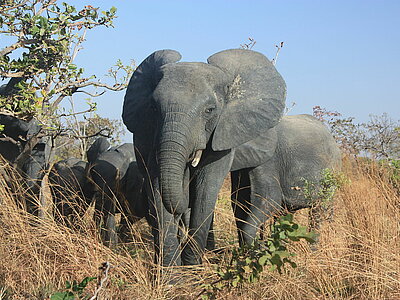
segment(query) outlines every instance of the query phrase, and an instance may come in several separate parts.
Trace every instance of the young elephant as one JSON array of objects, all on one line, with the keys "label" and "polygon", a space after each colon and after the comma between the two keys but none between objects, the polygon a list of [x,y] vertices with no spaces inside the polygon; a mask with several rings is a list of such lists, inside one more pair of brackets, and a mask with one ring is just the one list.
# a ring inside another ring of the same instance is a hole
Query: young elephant
[{"label": "young elephant", "polygon": [[91,203],[94,192],[94,188],[88,173],[91,165],[101,153],[105,152],[110,146],[109,142],[104,138],[98,138],[88,149],[87,154],[88,162],[86,162],[77,158],[70,158],[56,162],[53,166],[49,174],[49,178],[52,195],[54,203],[57,209],[56,217],[64,217],[69,218],[73,212],[79,210]]},{"label": "young elephant", "polygon": [[[245,243],[250,244],[256,236],[257,231],[261,224],[274,214],[286,208],[291,211],[309,207],[314,203],[305,197],[302,189],[305,180],[318,182],[322,175],[322,171],[327,168],[339,168],[341,163],[341,153],[328,129],[317,119],[309,115],[297,115],[295,116],[285,116],[276,127],[249,143],[244,144],[236,149],[231,175],[232,183],[232,205],[236,220],[239,236],[239,241],[241,245]],[[255,155],[263,156],[266,162],[255,167],[240,169],[243,161]]]},{"label": "young elephant", "polygon": [[[90,174],[97,191],[95,197],[96,217],[96,221],[103,230],[102,235],[105,243],[111,246],[117,244],[117,236],[115,216],[118,210],[134,220],[140,219],[147,214],[147,203],[143,198],[142,192],[143,178],[137,170],[137,165],[135,159],[133,144],[126,143],[118,147],[114,147],[99,155],[93,164],[90,169]],[[123,217],[121,223],[127,222]]]},{"label": "young elephant", "polygon": [[54,164],[49,175],[49,180],[54,203],[57,210],[55,214],[56,218],[63,217],[68,217],[73,214],[73,212],[84,207],[84,205],[89,203],[92,193],[91,185],[86,174],[86,170],[88,166],[87,162],[74,158],[70,158],[68,159],[62,160]]}]

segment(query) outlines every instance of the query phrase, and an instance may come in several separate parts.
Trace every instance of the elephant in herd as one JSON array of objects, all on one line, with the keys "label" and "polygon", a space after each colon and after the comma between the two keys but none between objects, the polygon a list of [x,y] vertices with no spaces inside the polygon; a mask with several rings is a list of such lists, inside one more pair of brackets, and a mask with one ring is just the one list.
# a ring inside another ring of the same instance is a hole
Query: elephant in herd
[{"label": "elephant in herd", "polygon": [[[155,250],[155,261],[165,266],[201,264],[204,250],[210,237],[217,197],[225,178],[230,172],[232,191],[231,198],[240,244],[250,244],[256,237],[257,231],[267,219],[285,209],[292,211],[313,206],[314,200],[306,198],[302,190],[304,180],[318,182],[325,168],[340,169],[341,153],[328,129],[317,119],[309,115],[283,116],[285,106],[286,90],[285,82],[272,63],[262,54],[251,50],[232,49],[219,52],[209,57],[207,63],[193,62],[179,62],[182,56],[175,50],[162,50],[154,52],[139,65],[131,77],[124,99],[122,118],[126,126],[133,134],[133,143],[110,148],[107,140],[99,138],[87,151],[88,162],[70,159],[55,164],[50,176],[54,186],[62,186],[67,182],[78,195],[77,199],[96,200],[96,210],[104,213],[97,216],[97,221],[104,229],[104,240],[108,245],[116,244],[115,214],[119,211],[133,220],[145,217],[152,228]],[[66,204],[61,190],[54,189],[53,194],[60,211],[64,214],[71,214],[72,208]],[[188,235],[183,238],[179,228],[183,225],[187,228]]]},{"label": "elephant in herd", "polygon": [[143,178],[138,170],[133,149],[133,144],[127,143],[112,148],[106,138],[98,138],[90,147],[87,152],[87,162],[75,158],[71,158],[55,163],[50,172],[49,179],[55,205],[61,217],[69,217],[73,212],[89,206],[95,200],[95,217],[97,225],[101,228],[103,238],[106,244],[111,246],[117,244],[117,234],[115,218],[116,213],[121,212],[123,216],[120,224],[126,224],[125,215],[133,222],[147,216],[147,203],[143,197]]},{"label": "elephant in herd", "polygon": [[[190,62],[179,62],[181,56],[177,51],[169,50],[156,51],[142,62],[131,77],[124,100],[122,118],[129,131],[133,132],[136,155],[139,169],[144,176],[156,252],[156,260],[165,266],[200,264],[213,216],[218,193],[227,174],[231,171],[233,192],[233,208],[237,223],[240,243],[250,243],[255,237],[258,228],[268,217],[286,208],[293,211],[313,204],[301,193],[302,179],[317,181],[320,177],[323,169],[340,166],[341,154],[327,128],[312,116],[304,115],[283,117],[286,93],[286,84],[271,62],[262,54],[251,50],[233,49],[219,52],[208,58],[208,63]],[[189,226],[187,242],[181,242],[177,239],[178,225],[177,221],[186,211],[190,208]]]},{"label": "elephant in herd", "polygon": [[[4,126],[0,133],[0,156],[11,165],[15,167],[25,179],[26,191],[26,205],[29,212],[37,213],[37,206],[33,196],[39,194],[40,183],[50,158],[50,154],[49,139],[45,137],[40,137],[41,127],[38,121],[32,118],[30,121],[25,121],[13,116],[5,114],[0,114],[0,124]],[[5,175],[4,170],[0,170],[0,174]]]}]

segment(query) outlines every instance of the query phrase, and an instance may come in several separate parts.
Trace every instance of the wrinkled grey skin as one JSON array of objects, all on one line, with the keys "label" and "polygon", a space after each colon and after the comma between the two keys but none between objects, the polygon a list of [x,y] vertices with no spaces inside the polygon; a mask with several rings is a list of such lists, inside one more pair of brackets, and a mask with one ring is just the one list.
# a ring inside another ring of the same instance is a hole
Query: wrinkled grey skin
[{"label": "wrinkled grey skin", "polygon": [[[49,180],[51,184],[51,188],[53,200],[60,215],[67,218],[72,214],[74,210],[82,209],[90,203],[94,194],[94,186],[92,182],[89,178],[89,173],[90,165],[94,163],[100,154],[106,151],[110,148],[110,145],[106,138],[100,137],[88,149],[87,153],[88,163],[77,158],[69,158],[58,162],[54,164],[49,174]],[[55,217],[59,217],[57,213]]]},{"label": "wrinkled grey skin", "polygon": [[[133,75],[126,92],[123,110],[123,120],[128,129],[133,133],[139,167],[145,179],[156,250],[156,257],[163,265],[196,264],[201,263],[202,252],[205,247],[218,193],[226,176],[230,170],[233,162],[235,148],[252,140],[278,123],[283,113],[286,93],[286,87],[284,81],[269,60],[261,54],[250,50],[235,49],[220,52],[210,57],[207,63],[178,63],[181,57],[178,52],[171,50],[163,50],[155,52],[142,62]],[[185,244],[182,253],[177,238],[177,221],[189,206],[191,210],[189,236],[191,243]],[[194,168],[190,166],[198,150],[204,150],[200,161]],[[242,162],[244,168],[256,167],[260,162],[249,159]]]},{"label": "wrinkled grey skin", "polygon": [[56,218],[63,217],[68,217],[75,211],[79,211],[79,209],[83,209],[90,201],[93,194],[93,187],[88,178],[86,172],[88,166],[87,162],[74,158],[70,158],[68,159],[62,160],[54,164],[49,174],[49,180],[53,199],[55,206],[57,209]]},{"label": "wrinkled grey skin", "polygon": [[[309,115],[284,116],[277,126],[250,142],[236,148],[231,172],[232,188],[232,204],[238,230],[240,244],[250,244],[255,239],[258,228],[272,215],[280,212],[285,208],[292,212],[302,208],[312,207],[313,202],[305,198],[302,189],[304,185],[304,179],[316,183],[321,179],[323,170],[327,168],[332,169],[338,169],[341,164],[341,153],[329,130],[317,119]],[[243,168],[243,161],[250,157],[265,163],[250,168]]]},{"label": "wrinkled grey skin", "polygon": [[[95,206],[97,212],[101,212],[102,216],[97,216],[97,221],[103,229],[103,238],[106,244],[112,246],[117,243],[117,236],[115,218],[116,212],[121,208],[123,213],[132,218],[139,219],[147,215],[147,203],[142,197],[143,178],[137,169],[137,165],[133,148],[133,144],[126,143],[120,146],[112,148],[100,154],[90,168],[90,174],[97,191],[95,198],[96,203]],[[123,218],[122,222],[127,221]]]},{"label": "wrinkled grey skin", "polygon": [[[50,157],[50,148],[49,139],[46,137],[35,139],[41,128],[35,118],[28,122],[24,121],[12,116],[0,114],[0,124],[4,125],[4,129],[0,134],[0,155],[2,156],[19,170],[26,179],[27,191],[28,199],[39,193],[41,180],[47,167]],[[37,208],[29,199],[27,204],[29,212],[35,212]],[[23,151],[29,147],[27,141],[33,142],[33,148],[29,151]]]}]

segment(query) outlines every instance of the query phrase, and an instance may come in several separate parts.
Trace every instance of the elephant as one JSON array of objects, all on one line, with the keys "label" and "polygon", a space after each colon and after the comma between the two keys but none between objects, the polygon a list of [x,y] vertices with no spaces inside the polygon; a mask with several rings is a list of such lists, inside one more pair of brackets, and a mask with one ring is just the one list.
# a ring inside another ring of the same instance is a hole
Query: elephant
[{"label": "elephant", "polygon": [[92,186],[87,177],[86,171],[88,167],[88,163],[76,158],[68,158],[70,159],[61,160],[54,164],[49,174],[49,178],[50,186],[54,203],[57,210],[55,214],[56,218],[61,217],[69,218],[77,209],[82,208],[88,203],[87,199],[91,199],[92,191]]},{"label": "elephant", "polygon": [[[142,198],[143,178],[139,172],[135,158],[133,144],[129,143],[112,148],[100,154],[90,168],[90,175],[97,191],[95,196],[96,218],[97,223],[102,229],[102,236],[106,244],[110,246],[116,245],[117,241],[117,235],[115,217],[116,212],[120,209],[123,213],[133,221],[135,221],[143,217],[147,216],[147,202]],[[121,221],[124,226],[126,223],[124,216]]]},{"label": "elephant", "polygon": [[[152,228],[156,253],[155,260],[165,266],[185,264],[184,265],[200,264],[213,216],[217,196],[224,179],[231,169],[234,160],[235,148],[253,140],[278,124],[284,112],[286,92],[286,84],[271,62],[262,54],[251,50],[241,49],[231,49],[216,53],[207,59],[208,63],[192,62],[179,62],[181,55],[175,50],[162,50],[154,52],[142,62],[131,77],[124,99],[122,118],[129,131],[133,133],[136,155],[140,171],[145,179],[145,186],[148,197]],[[190,207],[190,217],[188,242],[182,244],[182,250],[177,237],[178,228],[177,221]],[[240,168],[252,168],[264,163],[262,153],[242,162]]]},{"label": "elephant", "polygon": [[37,137],[41,131],[41,127],[37,120],[33,119],[26,121],[10,115],[0,114],[0,124],[5,126],[0,133],[0,155],[12,165],[25,177],[25,181],[27,192],[27,207],[28,211],[35,213],[37,209],[35,202],[40,189],[40,182],[48,165],[50,158],[51,151],[50,140],[48,137]]},{"label": "elephant", "polygon": [[[254,241],[258,229],[267,219],[285,209],[291,212],[304,208],[314,207],[317,199],[310,199],[304,195],[304,186],[305,180],[318,184],[323,175],[324,169],[339,169],[341,165],[341,152],[329,130],[322,122],[310,115],[296,115],[294,116],[284,116],[276,126],[255,139],[236,148],[232,167],[231,178],[232,190],[231,199],[239,236],[239,245],[250,244]],[[264,163],[248,168],[244,168],[249,159],[258,160],[262,157]],[[317,214],[320,206],[316,205],[314,209]]]},{"label": "elephant", "polygon": [[[120,146],[112,148],[105,152],[100,153],[93,162],[90,154],[95,152],[96,147],[91,147],[87,154],[88,159],[90,163],[90,176],[97,189],[96,204],[96,210],[103,213],[103,218],[97,222],[102,223],[104,228],[103,237],[106,244],[114,247],[117,243],[117,233],[115,221],[115,214],[119,209],[123,214],[120,225],[121,229],[121,233],[125,233],[127,222],[133,223],[145,217],[148,223],[150,222],[148,203],[144,186],[144,178],[139,170],[132,144],[127,143]],[[182,227],[188,227],[188,220],[190,216],[190,210],[188,209],[179,221]],[[211,234],[208,240],[207,249],[211,250],[215,247],[213,237]],[[116,199],[118,199],[118,206]]]},{"label": "elephant", "polygon": [[90,204],[94,193],[94,187],[92,182],[89,177],[90,166],[95,162],[100,154],[106,151],[110,148],[110,145],[106,138],[100,137],[89,148],[86,154],[87,154],[88,162],[75,158],[69,158],[56,162],[52,167],[49,174],[49,179],[53,200],[57,209],[56,217],[64,217],[68,218],[76,210]]}]

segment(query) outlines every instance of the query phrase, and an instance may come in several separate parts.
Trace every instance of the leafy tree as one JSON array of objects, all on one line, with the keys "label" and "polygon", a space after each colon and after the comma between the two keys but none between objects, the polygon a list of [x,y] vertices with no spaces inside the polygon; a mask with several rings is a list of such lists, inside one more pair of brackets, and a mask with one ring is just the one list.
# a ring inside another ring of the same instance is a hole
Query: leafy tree
[{"label": "leafy tree", "polygon": [[[74,61],[84,42],[88,31],[100,26],[113,27],[113,21],[116,17],[116,7],[103,11],[90,5],[85,6],[79,10],[64,2],[60,4],[57,0],[0,0],[0,35],[9,44],[0,51],[0,77],[5,83],[0,88],[0,113],[14,116],[23,120],[38,119],[44,128],[43,135],[62,136],[65,130],[60,120],[60,115],[57,110],[64,99],[78,92],[85,93],[91,96],[99,96],[104,92],[90,93],[86,88],[95,87],[116,91],[123,90],[126,86],[133,69],[131,65],[125,67],[120,60],[109,71],[109,75],[114,82],[110,85],[97,80],[95,75],[84,77],[84,69],[76,65]],[[87,111],[79,113],[86,113],[95,110],[95,105],[90,105]],[[67,116],[72,117],[79,112],[75,112]]]}]

